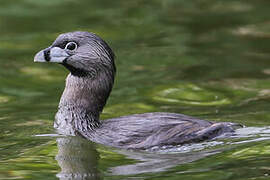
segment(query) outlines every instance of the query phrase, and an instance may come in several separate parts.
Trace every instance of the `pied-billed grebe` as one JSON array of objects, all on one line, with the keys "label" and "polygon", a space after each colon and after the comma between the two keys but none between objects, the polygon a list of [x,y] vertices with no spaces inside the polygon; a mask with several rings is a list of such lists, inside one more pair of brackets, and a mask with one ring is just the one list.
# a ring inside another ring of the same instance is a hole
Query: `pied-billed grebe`
[{"label": "pied-billed grebe", "polygon": [[60,35],[51,46],[37,53],[34,59],[35,62],[52,62],[59,63],[66,67],[70,72],[66,79],[66,86],[60,101],[58,111],[56,115],[54,126],[60,133],[70,135],[80,135],[92,141],[99,143],[116,147],[138,149],[147,149],[155,146],[174,145],[197,142],[210,139],[228,133],[230,134],[234,132],[235,123],[223,122],[215,123],[180,114],[160,112],[138,114],[100,121],[99,117],[113,86],[115,73],[116,71],[113,52],[106,42],[96,35],[88,32],[71,32]]}]

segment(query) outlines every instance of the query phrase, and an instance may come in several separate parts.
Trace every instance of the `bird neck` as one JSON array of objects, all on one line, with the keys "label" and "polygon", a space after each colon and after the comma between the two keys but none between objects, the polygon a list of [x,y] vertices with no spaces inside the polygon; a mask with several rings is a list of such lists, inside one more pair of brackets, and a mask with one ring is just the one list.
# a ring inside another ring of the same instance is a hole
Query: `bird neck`
[{"label": "bird neck", "polygon": [[90,131],[96,128],[100,125],[99,117],[105,105],[112,88],[114,80],[113,76],[106,73],[99,73],[96,77],[89,76],[76,76],[69,74],[66,79],[66,85],[59,104],[58,111],[56,115],[56,119],[54,125],[57,130],[62,134],[76,135],[77,131],[81,132]]}]

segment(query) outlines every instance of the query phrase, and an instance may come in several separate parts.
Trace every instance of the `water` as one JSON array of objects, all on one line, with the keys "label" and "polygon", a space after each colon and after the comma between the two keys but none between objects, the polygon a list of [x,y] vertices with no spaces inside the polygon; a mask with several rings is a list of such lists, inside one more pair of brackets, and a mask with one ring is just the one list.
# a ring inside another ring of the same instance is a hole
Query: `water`
[{"label": "water", "polygon": [[[265,0],[252,1],[232,0],[223,1],[201,0],[190,1],[168,0],[128,1],[120,0],[114,1],[34,0],[2,1],[0,6],[0,179],[167,179],[187,179],[202,180],[207,179],[226,180],[269,179],[270,173],[269,161],[270,157],[269,129],[270,121],[269,104],[270,93],[269,40],[270,35],[269,8],[270,2]],[[146,152],[120,150],[92,143],[76,137],[63,137],[54,135],[53,124],[54,116],[64,85],[64,79],[68,72],[59,65],[33,63],[33,56],[39,50],[48,46],[60,32],[82,30],[94,32],[103,37],[113,48],[117,56],[116,62],[118,69],[116,83],[107,105],[102,115],[102,119],[137,113],[160,111],[183,113],[205,119],[219,121],[229,121],[245,124],[247,128],[240,130],[234,138],[216,139],[210,142],[190,145],[164,148],[158,151],[154,149]]]}]

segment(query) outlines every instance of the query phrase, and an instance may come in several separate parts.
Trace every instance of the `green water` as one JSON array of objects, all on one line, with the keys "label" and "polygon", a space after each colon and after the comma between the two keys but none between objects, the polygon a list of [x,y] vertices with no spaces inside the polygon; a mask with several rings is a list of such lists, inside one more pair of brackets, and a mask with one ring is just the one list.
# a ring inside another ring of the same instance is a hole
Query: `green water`
[{"label": "green water", "polygon": [[[111,1],[107,0],[26,0],[8,1],[0,0],[0,179],[134,179],[154,179],[225,180],[270,179],[270,145],[269,141],[270,111],[270,17],[269,13],[270,1],[264,0],[214,0],[196,0],[192,1],[174,0],[134,0],[130,1],[122,0]],[[55,134],[53,127],[54,116],[64,85],[64,79],[68,72],[61,65],[49,64],[33,64],[33,56],[37,51],[47,47],[61,32],[83,30],[97,33],[110,44],[116,55],[117,74],[116,83],[107,105],[102,115],[103,119],[136,113],[161,111],[182,113],[209,120],[238,122],[250,127],[240,133],[242,138],[219,140],[200,144],[177,147],[159,152],[148,152],[126,151],[98,145],[76,137],[56,137],[45,134]],[[246,137],[249,132],[253,137]]]}]

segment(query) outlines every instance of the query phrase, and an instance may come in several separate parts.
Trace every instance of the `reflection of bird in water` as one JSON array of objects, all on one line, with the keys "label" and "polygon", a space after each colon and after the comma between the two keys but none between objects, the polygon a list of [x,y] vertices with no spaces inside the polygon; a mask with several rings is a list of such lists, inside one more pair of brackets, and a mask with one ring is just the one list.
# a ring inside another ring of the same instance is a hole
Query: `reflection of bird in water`
[{"label": "reflection of bird in water", "polygon": [[[57,142],[58,152],[56,159],[58,163],[61,168],[61,172],[57,174],[57,177],[62,180],[97,180],[102,179],[101,173],[98,169],[100,162],[105,161],[100,157],[105,157],[110,158],[111,156],[106,155],[100,156],[99,150],[95,150],[95,145],[91,142],[87,140],[80,137],[71,137],[65,137],[57,138]],[[126,175],[159,172],[165,171],[170,168],[174,167],[178,165],[187,163],[192,162],[205,157],[222,151],[221,149],[209,150],[205,150],[197,152],[192,152],[191,148],[191,152],[183,153],[174,153],[170,154],[164,153],[161,154],[157,152],[153,153],[136,151],[116,150],[116,153],[120,154],[125,156],[125,159],[129,159],[136,160],[136,162],[115,166],[115,163],[113,166],[106,163],[109,169],[105,169],[107,175]],[[107,152],[102,149],[102,153]],[[111,162],[108,158],[106,162]]]},{"label": "reflection of bird in water", "polygon": [[152,113],[138,114],[111,119],[104,121],[100,121],[99,117],[110,93],[114,82],[114,78],[116,70],[114,62],[114,55],[108,44],[95,34],[86,32],[73,32],[60,35],[51,46],[37,53],[35,57],[35,62],[55,62],[64,65],[70,72],[66,80],[66,86],[59,105],[59,109],[56,115],[55,127],[60,133],[72,135],[80,135],[95,142],[116,147],[139,149],[145,149],[157,146],[172,145],[197,142],[214,138],[227,133],[232,135],[237,124],[231,123],[216,123],[198,119],[180,114],[172,113]]},{"label": "reflection of bird in water", "polygon": [[222,150],[217,150],[213,151],[201,151],[197,152],[179,153],[168,154],[168,153],[163,154],[155,153],[136,152],[124,151],[118,151],[118,153],[124,154],[126,157],[132,159],[140,161],[134,164],[123,165],[115,167],[110,168],[111,173],[114,175],[127,175],[138,174],[147,173],[162,172],[179,165],[189,163],[220,152]]},{"label": "reflection of bird in water", "polygon": [[100,176],[97,167],[99,156],[97,151],[92,143],[80,137],[63,137],[61,138],[57,138],[58,153],[56,157],[56,159],[58,163],[61,168],[61,172],[57,174],[57,177],[62,180],[96,180],[100,179]]}]

